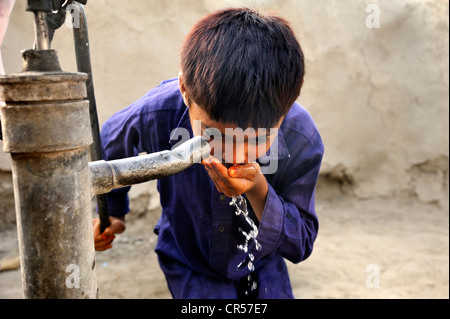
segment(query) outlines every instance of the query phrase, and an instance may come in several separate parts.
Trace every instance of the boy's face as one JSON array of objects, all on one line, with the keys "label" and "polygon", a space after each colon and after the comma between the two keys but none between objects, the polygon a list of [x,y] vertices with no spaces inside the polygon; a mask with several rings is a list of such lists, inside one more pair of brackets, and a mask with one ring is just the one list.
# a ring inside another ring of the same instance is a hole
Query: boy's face
[{"label": "boy's face", "polygon": [[273,128],[239,128],[236,124],[218,122],[211,119],[205,111],[192,101],[189,106],[189,114],[192,128],[195,136],[202,136],[209,140],[211,147],[211,155],[218,159],[227,166],[253,162],[258,158],[266,154],[277,137],[277,132],[281,124],[283,119],[280,119],[279,123]]},{"label": "boy's face", "polygon": [[207,113],[193,101],[189,101],[187,90],[183,82],[182,75],[180,72],[179,81],[179,87],[185,103],[189,108],[189,113],[191,125],[195,136],[203,136],[210,142],[211,148],[211,155],[215,157],[228,166],[236,165],[244,163],[250,163],[267,153],[277,137],[278,130],[284,118],[281,118],[275,127],[271,128],[239,128],[236,124],[218,122],[211,119]]}]

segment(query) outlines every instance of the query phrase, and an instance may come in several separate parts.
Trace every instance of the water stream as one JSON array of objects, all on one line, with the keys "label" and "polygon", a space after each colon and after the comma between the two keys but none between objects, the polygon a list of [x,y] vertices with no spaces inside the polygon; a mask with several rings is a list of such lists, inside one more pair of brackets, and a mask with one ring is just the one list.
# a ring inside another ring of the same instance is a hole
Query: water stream
[{"label": "water stream", "polygon": [[[245,259],[237,265],[237,270],[247,267],[250,272],[254,272],[255,268],[253,263],[254,259],[254,255],[250,250],[255,249],[256,251],[260,251],[262,247],[261,246],[257,239],[258,233],[258,229],[256,225],[249,215],[245,198],[240,195],[236,197],[232,197],[232,199],[230,202],[230,206],[235,206],[235,214],[238,216],[242,216],[246,222],[250,227],[250,230],[247,232],[240,228],[238,229],[240,233],[244,236],[244,243],[237,246],[239,250],[247,254]],[[257,288],[257,282],[252,280],[251,274],[249,274],[248,278],[250,290],[245,292],[247,294]],[[253,246],[250,244],[253,243]]]}]

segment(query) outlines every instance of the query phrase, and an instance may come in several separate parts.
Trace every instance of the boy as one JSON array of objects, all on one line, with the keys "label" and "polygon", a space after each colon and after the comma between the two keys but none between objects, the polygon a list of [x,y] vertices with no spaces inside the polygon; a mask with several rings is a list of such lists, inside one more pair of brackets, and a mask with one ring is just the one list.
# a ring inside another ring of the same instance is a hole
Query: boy
[{"label": "boy", "polygon": [[[135,156],[141,152],[151,153],[172,148],[179,140],[181,129],[192,135],[213,135],[211,157],[179,174],[157,180],[163,214],[155,228],[158,239],[156,250],[160,264],[174,298],[294,298],[284,258],[296,263],[306,259],[311,253],[318,228],[314,205],[314,193],[323,154],[323,145],[315,124],[308,113],[299,105],[295,103],[303,83],[304,61],[302,50],[286,20],[247,9],[227,9],[209,15],[197,23],[186,37],[181,53],[181,70],[179,78],[164,82],[127,108],[112,116],[102,127],[102,142],[106,160]],[[125,230],[124,217],[128,210],[128,187],[108,193],[108,204],[112,224],[100,235],[98,219],[93,221],[96,250],[104,250],[110,248],[115,235]],[[235,207],[229,205],[232,196],[242,195],[247,199],[249,215],[258,227],[257,239],[262,248],[249,247],[254,258],[255,271],[238,265],[250,254],[237,249],[245,240],[241,230],[248,232],[249,228],[242,217],[235,214]],[[240,127],[246,136],[238,141],[236,134],[230,136],[230,132],[239,132]]]}]

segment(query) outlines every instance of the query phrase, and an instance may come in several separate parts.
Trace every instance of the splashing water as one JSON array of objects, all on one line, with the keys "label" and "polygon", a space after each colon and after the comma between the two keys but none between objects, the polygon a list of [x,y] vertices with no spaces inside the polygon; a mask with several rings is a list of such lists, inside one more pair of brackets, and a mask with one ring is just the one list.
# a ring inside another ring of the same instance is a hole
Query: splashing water
[{"label": "splashing water", "polygon": [[[245,253],[248,253],[246,257],[237,267],[238,270],[243,268],[247,266],[248,270],[252,273],[255,269],[253,262],[254,261],[254,257],[253,253],[249,252],[249,243],[253,242],[256,251],[260,251],[262,248],[257,239],[258,233],[258,229],[253,220],[248,216],[248,212],[247,205],[245,198],[240,195],[236,197],[232,197],[232,199],[230,202],[230,206],[234,206],[236,210],[235,213],[238,216],[243,216],[245,220],[250,227],[250,231],[246,232],[241,228],[238,229],[240,233],[244,236],[245,240],[243,244],[238,245],[237,248]],[[258,286],[256,281],[253,281],[251,273],[247,277],[248,284],[245,293],[247,296],[252,292],[256,290]]]},{"label": "splashing water", "polygon": [[259,252],[262,248],[257,239],[258,233],[258,229],[254,221],[250,218],[248,213],[247,204],[245,198],[240,195],[236,197],[232,197],[232,199],[230,202],[230,206],[235,206],[236,209],[235,214],[238,216],[242,215],[247,223],[251,228],[249,232],[245,232],[242,228],[239,228],[239,232],[243,235],[245,239],[244,243],[237,246],[237,248],[245,253],[248,253],[244,261],[241,262],[236,268],[241,269],[246,266],[251,272],[255,270],[254,263],[253,265],[254,257],[253,253],[249,253],[249,242],[253,241],[255,250]]}]

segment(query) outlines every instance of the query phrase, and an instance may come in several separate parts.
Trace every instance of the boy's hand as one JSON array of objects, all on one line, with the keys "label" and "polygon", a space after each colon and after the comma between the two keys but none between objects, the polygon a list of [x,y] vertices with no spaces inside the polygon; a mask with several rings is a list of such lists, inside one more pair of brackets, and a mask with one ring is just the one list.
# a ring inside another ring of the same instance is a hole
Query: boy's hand
[{"label": "boy's hand", "polygon": [[261,173],[259,163],[250,163],[234,166],[227,169],[217,158],[210,157],[202,161],[209,175],[213,181],[218,191],[229,197],[240,195],[251,191],[255,186],[263,175]]},{"label": "boy's hand", "polygon": [[103,251],[112,248],[112,243],[115,238],[115,234],[120,234],[124,232],[126,227],[125,226],[125,221],[124,217],[118,218],[120,217],[109,217],[110,223],[112,224],[105,229],[103,233],[100,233],[100,222],[99,218],[93,219],[93,227],[95,250],[98,251]]},{"label": "boy's hand", "polygon": [[261,174],[261,169],[257,163],[251,163],[234,166],[227,169],[217,158],[209,157],[202,162],[214,183],[218,191],[229,197],[236,196],[246,193],[254,188]]},{"label": "boy's hand", "polygon": [[227,169],[217,158],[210,157],[202,162],[219,192],[224,194],[229,197],[240,195],[245,193],[258,219],[261,220],[263,214],[268,192],[268,184],[265,176],[261,173],[261,169],[258,163],[249,163],[241,165],[233,166]]}]

